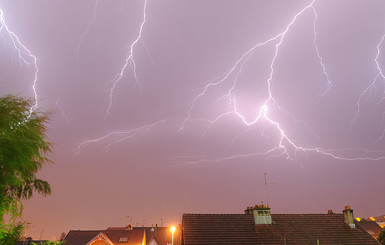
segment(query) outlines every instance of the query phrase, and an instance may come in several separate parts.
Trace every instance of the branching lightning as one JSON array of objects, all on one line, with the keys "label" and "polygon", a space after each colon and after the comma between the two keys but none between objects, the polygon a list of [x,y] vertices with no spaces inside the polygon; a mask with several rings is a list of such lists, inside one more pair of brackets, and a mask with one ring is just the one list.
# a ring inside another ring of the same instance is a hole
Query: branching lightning
[{"label": "branching lightning", "polygon": [[[264,155],[270,157],[277,157],[284,156],[288,159],[296,161],[296,156],[298,152],[315,152],[335,159],[344,160],[378,160],[385,159],[385,155],[376,158],[364,157],[344,157],[330,153],[333,152],[317,147],[304,147],[299,145],[292,139],[288,135],[281,124],[269,115],[269,108],[273,107],[278,109],[281,114],[283,111],[277,102],[273,94],[272,87],[272,83],[274,76],[275,65],[279,52],[281,46],[287,34],[298,18],[302,14],[311,9],[314,15],[313,30],[314,36],[313,43],[323,74],[327,81],[327,89],[321,94],[321,98],[331,89],[332,83],[326,70],[322,56],[317,45],[317,40],[316,21],[318,16],[314,6],[315,0],[313,0],[297,13],[282,32],[262,43],[258,43],[243,54],[234,64],[229,71],[225,74],[223,78],[215,82],[208,83],[196,97],[192,101],[187,117],[181,124],[180,130],[184,130],[186,123],[192,119],[192,112],[198,100],[205,96],[209,90],[222,85],[230,79],[231,75],[235,74],[235,78],[231,81],[232,85],[228,92],[223,97],[228,98],[229,110],[219,115],[213,120],[207,120],[210,125],[203,135],[207,132],[214,123],[221,119],[231,115],[236,115],[243,124],[247,126],[253,126],[259,121],[263,120],[273,127],[277,131],[280,136],[276,146],[266,151],[247,154],[233,155],[225,157],[198,159],[192,158],[188,156],[181,156],[175,159],[184,164],[229,160],[237,158]],[[236,97],[234,90],[237,84],[237,80],[245,65],[257,48],[262,48],[268,44],[276,42],[273,57],[270,63],[270,73],[266,83],[268,96],[258,108],[255,119],[247,120],[245,116],[237,109]],[[377,61],[378,53],[376,58],[376,62],[379,73],[376,78],[379,76],[384,77]],[[379,52],[379,45],[383,42],[384,36],[377,48]],[[295,116],[291,115],[292,119]]]},{"label": "branching lightning", "polygon": [[122,78],[128,65],[131,64],[133,73],[135,80],[135,85],[140,87],[142,89],[142,85],[139,80],[138,77],[136,70],[136,64],[134,58],[134,49],[140,40],[142,36],[143,28],[145,24],[146,20],[147,0],[144,1],[143,13],[143,17],[139,30],[139,32],[136,38],[132,43],[130,46],[130,50],[121,69],[119,73],[117,73],[115,77],[112,81],[112,86],[110,90],[109,97],[109,102],[108,107],[106,111],[106,118],[109,114],[112,106],[114,90],[117,88],[116,87]]},{"label": "branching lightning", "polygon": [[10,40],[12,47],[18,56],[21,65],[24,64],[29,65],[31,62],[28,60],[31,60],[33,65],[34,69],[34,75],[32,88],[34,96],[34,103],[31,107],[30,109],[30,113],[37,109],[38,105],[38,95],[36,89],[38,77],[38,73],[39,71],[37,63],[37,57],[21,42],[19,38],[14,32],[10,30],[6,23],[4,19],[4,15],[3,10],[0,9],[0,34],[2,35],[6,35],[9,40]]},{"label": "branching lightning", "polygon": [[[274,117],[274,113],[290,117],[295,124],[301,124],[316,137],[315,133],[304,123],[297,121],[295,115],[282,108],[276,95],[273,90],[273,85],[277,68],[277,61],[288,33],[292,32],[293,27],[301,16],[305,13],[311,13],[313,17],[312,28],[314,54],[318,61],[319,71],[326,83],[325,89],[319,95],[321,101],[334,85],[327,71],[327,65],[318,44],[317,22],[318,14],[314,5],[317,0],[309,0],[308,4],[301,9],[294,15],[281,32],[277,33],[266,40],[257,43],[245,51],[222,76],[208,83],[192,100],[187,112],[186,118],[181,122],[179,131],[184,131],[189,122],[196,119],[193,114],[198,102],[208,95],[211,90],[227,87],[226,91],[215,100],[226,100],[227,104],[226,108],[211,119],[198,119],[206,122],[208,126],[200,136],[204,137],[216,123],[229,117],[236,118],[243,126],[252,127],[261,122],[266,126],[272,129],[278,136],[273,146],[266,150],[246,154],[232,155],[224,157],[208,157],[200,158],[188,156],[174,158],[183,163],[196,163],[229,160],[237,158],[257,156],[276,157],[284,157],[291,160],[297,161],[297,154],[301,152],[311,152],[335,159],[351,161],[356,160],[376,160],[385,159],[382,153],[379,157],[346,157],[335,150],[326,149],[312,145],[303,145],[288,133],[284,123]],[[257,51],[268,47],[273,47],[271,57],[268,61],[269,66],[266,79],[264,80],[265,94],[260,103],[254,107],[254,116],[251,120],[239,109],[237,89],[240,85],[238,80]],[[135,86],[143,87],[138,77],[135,59],[135,52],[140,41],[148,55],[149,51],[143,42],[142,36],[147,16],[146,16],[148,0],[144,0],[142,18],[137,34],[131,44],[129,50],[119,71],[112,80],[109,90],[109,100],[105,115],[106,119],[110,113],[114,97],[115,90],[125,74],[130,65],[135,81]],[[0,34],[6,34],[11,41],[12,46],[18,55],[21,64],[33,64],[35,70],[33,84],[35,103],[31,108],[31,112],[38,107],[38,98],[36,88],[38,71],[37,58],[20,42],[18,37],[9,29],[4,20],[2,11],[0,9]],[[77,146],[77,153],[87,144],[109,141],[105,149],[109,149],[111,145],[138,137],[166,120],[162,120],[155,123],[132,129],[115,131],[98,138],[84,141]],[[380,79],[385,80],[385,76],[378,60],[381,53],[381,48],[385,38],[385,33],[377,45],[377,54],[374,59],[376,65],[377,73],[374,79],[360,95],[357,101],[355,115],[351,123],[352,128],[360,113],[361,108],[365,95],[369,97],[376,88],[376,82]],[[100,0],[95,0],[91,21],[82,34],[77,47],[77,59],[79,62],[80,50],[86,36],[95,24],[98,7]],[[56,104],[62,112],[63,118],[68,119],[57,100]],[[385,127],[380,138],[385,137]],[[382,125],[385,123],[385,114],[384,112]]]},{"label": "branching lightning", "polygon": [[98,138],[90,140],[86,140],[80,143],[77,148],[76,154],[79,154],[81,150],[85,145],[93,143],[101,142],[105,140],[109,142],[108,143],[105,148],[105,150],[108,150],[112,145],[126,140],[133,139],[149,131],[156,126],[157,126],[167,121],[168,120],[160,120],[160,121],[140,127],[127,130],[117,130]]},{"label": "branching lightning", "polygon": [[79,64],[80,54],[80,50],[82,43],[83,43],[86,36],[92,27],[95,25],[96,21],[96,16],[97,10],[100,0],[96,0],[95,3],[93,10],[92,17],[92,19],[90,23],[89,23],[84,31],[80,37],[80,40],[77,47],[77,61]]},{"label": "branching lightning", "polygon": [[327,81],[327,87],[325,91],[320,95],[320,99],[321,99],[328,93],[331,88],[333,84],[331,80],[324,64],[322,56],[321,57],[320,52],[317,44],[317,40],[318,34],[316,30],[316,24],[318,16],[318,15],[315,9],[314,5],[311,6],[314,14],[313,30],[314,36],[314,40],[313,42],[315,50],[319,60],[320,64],[322,68],[323,75],[324,75]]},{"label": "branching lightning", "polygon": [[67,115],[66,115],[64,110],[60,103],[60,99],[58,98],[56,102],[56,106],[58,107],[61,112],[62,117],[64,118],[67,123],[69,120]]},{"label": "branching lightning", "polygon": [[[378,43],[376,47],[377,51],[374,61],[376,65],[377,73],[373,80],[365,90],[361,93],[355,106],[356,110],[355,116],[354,117],[351,123],[350,128],[352,128],[356,122],[357,119],[361,111],[361,107],[365,94],[368,98],[371,95],[372,91],[376,89],[376,82],[380,79],[385,80],[385,76],[379,63],[378,59],[381,53],[381,48],[380,48],[383,43],[385,38],[385,34],[384,34]],[[380,139],[384,138],[385,133],[385,128],[379,138]],[[385,98],[385,97],[383,97],[380,102],[381,103]],[[385,113],[384,111],[383,118],[384,118]],[[383,125],[383,120],[382,123]]]}]

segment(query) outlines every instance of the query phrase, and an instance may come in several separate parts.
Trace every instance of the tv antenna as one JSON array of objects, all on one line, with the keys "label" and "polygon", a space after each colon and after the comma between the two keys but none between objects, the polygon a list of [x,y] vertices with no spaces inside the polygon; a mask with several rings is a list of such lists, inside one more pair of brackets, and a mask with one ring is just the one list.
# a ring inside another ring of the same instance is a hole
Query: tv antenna
[{"label": "tv antenna", "polygon": [[268,189],[268,185],[273,184],[275,184],[275,182],[267,182],[267,172],[265,172],[264,175],[265,184],[266,198],[266,203],[269,208],[269,200]]}]

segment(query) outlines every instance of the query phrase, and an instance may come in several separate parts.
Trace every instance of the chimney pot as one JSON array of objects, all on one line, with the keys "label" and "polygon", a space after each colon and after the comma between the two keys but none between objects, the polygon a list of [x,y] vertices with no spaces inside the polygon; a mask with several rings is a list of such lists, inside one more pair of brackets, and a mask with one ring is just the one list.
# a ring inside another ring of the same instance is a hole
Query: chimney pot
[{"label": "chimney pot", "polygon": [[333,214],[333,210],[331,209],[329,209],[328,212],[328,214]]}]

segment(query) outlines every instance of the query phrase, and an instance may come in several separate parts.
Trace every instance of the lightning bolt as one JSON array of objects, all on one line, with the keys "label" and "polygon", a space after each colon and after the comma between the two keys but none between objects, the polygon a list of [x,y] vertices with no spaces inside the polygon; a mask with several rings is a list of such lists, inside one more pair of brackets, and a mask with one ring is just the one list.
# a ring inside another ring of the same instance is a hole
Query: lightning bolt
[{"label": "lightning bolt", "polygon": [[98,138],[89,140],[85,140],[78,145],[77,148],[76,154],[79,154],[81,150],[85,145],[93,143],[101,142],[105,140],[109,141],[104,150],[108,150],[112,145],[126,140],[133,139],[149,131],[154,127],[159,125],[167,121],[167,120],[164,119],[151,124],[150,124],[136,128],[125,130],[117,130]]},{"label": "lightning bolt", "polygon": [[95,3],[92,14],[91,22],[89,23],[84,31],[80,37],[80,39],[77,48],[77,61],[79,64],[80,50],[81,46],[84,41],[85,38],[88,33],[93,26],[95,25],[96,21],[96,16],[97,10],[100,0],[96,0]]},{"label": "lightning bolt", "polygon": [[315,5],[311,5],[314,15],[313,29],[314,37],[313,44],[317,55],[321,66],[322,68],[322,72],[327,81],[327,87],[325,91],[320,95],[320,99],[321,99],[329,92],[332,87],[333,84],[330,78],[329,79],[329,74],[328,74],[321,55],[317,44],[317,40],[318,34],[316,30],[316,24],[318,16],[318,15],[314,6]]},{"label": "lightning bolt", "polygon": [[119,73],[117,73],[115,77],[112,81],[112,86],[110,90],[109,97],[109,102],[105,117],[106,117],[110,114],[110,110],[112,106],[114,90],[116,89],[116,87],[122,78],[128,65],[130,64],[132,65],[132,69],[135,80],[135,85],[141,87],[139,88],[143,88],[138,78],[136,70],[136,64],[134,58],[134,49],[137,44],[141,38],[142,36],[143,28],[145,24],[146,20],[147,0],[144,1],[143,13],[143,17],[139,30],[139,32],[136,38],[132,43],[130,46],[130,50],[121,69]]},{"label": "lightning bolt", "polygon": [[[179,131],[184,130],[185,126],[192,118],[192,113],[197,103],[203,96],[207,95],[208,91],[218,86],[221,87],[232,77],[236,77],[231,81],[232,86],[224,96],[219,99],[227,98],[229,107],[229,110],[219,115],[213,120],[207,120],[210,124],[209,128],[220,119],[227,117],[231,115],[236,115],[241,122],[248,127],[253,126],[258,122],[262,120],[267,123],[279,133],[279,139],[276,146],[266,151],[262,152],[228,156],[215,158],[215,157],[200,159],[193,159],[189,156],[179,156],[176,159],[186,164],[228,160],[237,158],[263,155],[271,157],[278,157],[285,156],[287,159],[296,161],[296,156],[298,152],[313,152],[327,156],[335,159],[352,161],[357,160],[378,160],[385,159],[385,155],[373,158],[369,157],[345,157],[334,154],[329,150],[323,149],[320,147],[306,147],[298,145],[295,141],[288,136],[280,122],[273,119],[269,114],[270,108],[276,108],[278,112],[283,113],[283,111],[277,102],[273,94],[272,87],[272,83],[274,75],[276,59],[278,58],[280,48],[285,38],[298,18],[302,14],[311,9],[314,15],[313,30],[314,38],[313,43],[323,74],[327,81],[327,89],[321,94],[321,98],[329,91],[332,86],[332,82],[329,77],[317,44],[317,39],[316,22],[318,16],[314,6],[315,0],[313,0],[295,15],[282,32],[263,42],[258,43],[245,52],[234,64],[220,80],[208,83],[197,96],[193,99],[186,118],[181,124]],[[256,109],[255,118],[251,120],[247,120],[245,116],[238,110],[234,91],[238,83],[238,78],[248,60],[252,57],[255,50],[272,43],[276,44],[275,46],[273,57],[270,63],[270,71],[269,76],[266,81],[266,87],[267,97],[260,106]],[[377,62],[378,54],[375,61],[379,70],[379,76],[383,76],[382,72]],[[291,117],[294,118],[293,114]]]},{"label": "lightning bolt", "polygon": [[[355,115],[351,123],[350,128],[352,128],[356,122],[357,119],[361,111],[361,106],[365,95],[367,95],[367,99],[371,94],[372,92],[376,87],[376,82],[380,79],[385,80],[385,76],[383,72],[379,63],[378,59],[381,53],[381,49],[380,48],[383,43],[385,38],[385,34],[384,34],[378,43],[376,47],[377,52],[374,61],[376,65],[377,73],[374,79],[373,80],[365,90],[361,93],[355,106],[356,110]],[[384,129],[381,136],[378,138],[381,139],[384,137],[385,133],[385,129]],[[383,114],[383,119],[381,124],[383,124],[383,122],[385,114]],[[381,103],[385,98],[385,97],[379,102]]]},{"label": "lightning bolt", "polygon": [[32,88],[34,96],[34,103],[31,107],[30,110],[30,114],[38,108],[38,95],[36,89],[38,77],[38,73],[39,71],[37,63],[37,57],[21,42],[19,38],[14,32],[10,30],[6,23],[4,18],[4,14],[2,9],[0,9],[0,34],[2,35],[6,35],[9,39],[12,45],[12,47],[18,56],[21,65],[24,64],[28,65],[30,64],[29,60],[32,60],[32,62],[34,69],[33,83]]},{"label": "lightning bolt", "polygon": [[65,113],[63,108],[60,103],[60,99],[57,99],[56,104],[56,105],[59,109],[61,112],[62,117],[64,118],[67,123],[69,120],[66,114]]}]

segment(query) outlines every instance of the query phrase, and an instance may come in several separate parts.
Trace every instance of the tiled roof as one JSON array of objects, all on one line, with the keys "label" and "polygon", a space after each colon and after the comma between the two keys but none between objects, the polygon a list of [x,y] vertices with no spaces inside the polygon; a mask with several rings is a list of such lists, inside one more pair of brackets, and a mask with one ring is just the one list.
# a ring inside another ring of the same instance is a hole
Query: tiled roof
[{"label": "tiled roof", "polygon": [[[109,238],[109,240],[115,244],[121,245],[140,244],[142,243],[144,232],[146,235],[146,243],[149,244],[154,243],[158,245],[166,245],[171,243],[171,234],[170,227],[135,227],[131,230],[127,230],[126,227],[109,227],[105,230],[99,230],[93,231],[71,230],[68,234],[65,239],[66,242],[65,245],[85,245],[99,234],[102,233]],[[181,245],[180,234],[181,229],[177,228],[174,234],[174,245]],[[119,238],[123,237],[129,237],[128,242],[119,242]]]},{"label": "tiled roof", "polygon": [[379,244],[376,240],[359,225],[354,229],[345,224],[343,214],[271,214],[273,222],[271,225],[254,225],[253,215],[249,214],[185,214],[182,221],[183,229],[183,237],[185,245],[202,244],[286,244],[317,244],[317,238],[320,244]]},{"label": "tiled roof", "polygon": [[184,245],[205,244],[256,244],[257,240],[257,236],[255,232],[253,216],[252,215],[236,214],[184,214],[182,219],[183,235]]},{"label": "tiled roof", "polygon": [[[71,230],[68,234],[65,239],[65,245],[85,245],[89,242],[99,234],[101,233],[107,236],[109,240],[115,244],[123,245],[140,244],[142,243],[144,232],[143,230],[93,230],[89,231],[75,230]],[[128,240],[124,242],[119,242],[119,238],[128,238]]]},{"label": "tiled roof", "polygon": [[68,245],[83,245],[87,244],[90,240],[99,234],[103,230],[70,230],[68,234],[66,235],[65,240],[65,244]]},{"label": "tiled roof", "polygon": [[[317,238],[320,244],[355,244],[359,245],[364,244],[379,244],[376,240],[360,226],[356,224],[356,228],[350,228],[344,221],[344,214],[272,214],[273,226],[275,226],[275,230],[278,230],[282,238],[286,239],[287,244],[317,244]],[[260,238],[265,238],[259,231],[261,230],[259,226],[256,226],[257,233],[261,234]]]},{"label": "tiled roof", "polygon": [[[115,244],[125,245],[138,244],[142,244],[144,233],[144,231],[142,230],[107,230],[103,232],[103,233],[107,235],[110,240]],[[128,238],[127,242],[120,242],[119,244],[119,239],[121,238]]]},{"label": "tiled roof", "polygon": [[382,231],[383,229],[374,221],[360,220],[362,221],[358,222],[360,226],[364,228],[367,232],[375,238],[377,238]]},{"label": "tiled roof", "polygon": [[375,221],[380,222],[385,222],[385,215],[382,215],[380,216],[373,217],[375,218]]}]

